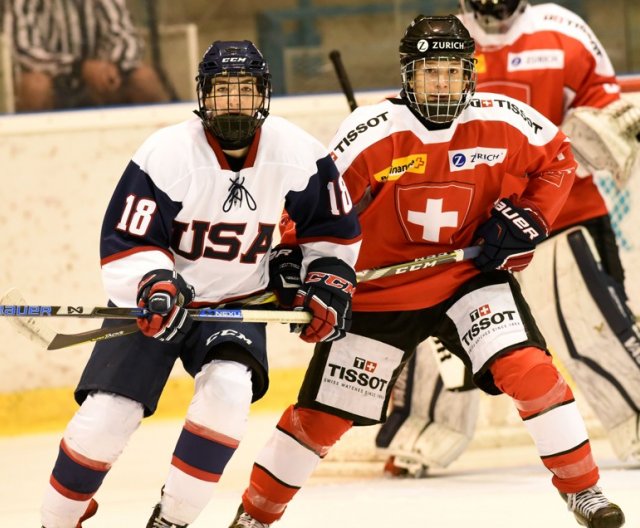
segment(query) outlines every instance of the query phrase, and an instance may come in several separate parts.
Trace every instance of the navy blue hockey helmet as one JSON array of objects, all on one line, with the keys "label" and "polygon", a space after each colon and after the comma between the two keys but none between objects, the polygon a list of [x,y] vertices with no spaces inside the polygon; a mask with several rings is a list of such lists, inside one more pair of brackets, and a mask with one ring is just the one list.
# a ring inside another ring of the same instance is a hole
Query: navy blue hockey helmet
[{"label": "navy blue hockey helmet", "polygon": [[473,13],[474,17],[478,22],[487,32],[492,33],[504,32],[509,29],[515,20],[524,10],[528,3],[528,0],[460,0],[460,4],[461,8],[464,13]]},{"label": "navy blue hockey helmet", "polygon": [[250,143],[257,129],[261,126],[268,115],[271,95],[271,79],[268,66],[262,54],[251,41],[216,41],[211,44],[204,54],[198,68],[197,85],[198,113],[204,125],[219,141],[223,148],[242,148]]},{"label": "navy blue hockey helmet", "polygon": [[[403,97],[412,109],[428,120],[437,123],[448,123],[457,117],[468,105],[475,91],[476,77],[474,53],[475,49],[475,42],[462,22],[455,15],[439,16],[418,15],[407,28],[399,46],[403,93]],[[430,88],[416,81],[424,78],[426,74],[437,75],[436,83],[439,89]]]}]

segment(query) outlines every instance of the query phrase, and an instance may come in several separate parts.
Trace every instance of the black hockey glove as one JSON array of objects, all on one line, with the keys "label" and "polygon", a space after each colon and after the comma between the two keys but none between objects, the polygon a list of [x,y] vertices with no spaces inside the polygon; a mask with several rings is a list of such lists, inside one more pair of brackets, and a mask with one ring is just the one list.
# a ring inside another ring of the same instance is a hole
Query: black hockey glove
[{"label": "black hockey glove", "polygon": [[474,259],[475,265],[483,272],[499,269],[513,271],[521,271],[530,263],[536,245],[546,239],[548,234],[544,221],[532,209],[517,207],[507,198],[496,201],[492,210],[490,219],[480,225],[475,234],[477,244],[481,244],[481,254]]},{"label": "black hockey glove", "polygon": [[313,318],[310,323],[303,326],[300,337],[305,341],[311,343],[341,339],[349,329],[351,324],[351,303],[356,281],[355,271],[346,263],[335,257],[324,257],[314,260],[309,266],[306,277],[294,300],[294,308],[307,310],[312,313]]},{"label": "black hockey glove", "polygon": [[290,309],[293,305],[294,299],[298,290],[302,285],[301,274],[301,269],[303,257],[301,249],[297,246],[292,246],[278,245],[273,250],[270,256],[269,267],[269,280],[268,289],[272,291],[276,296],[279,306],[286,309]]},{"label": "black hockey glove", "polygon": [[138,285],[137,302],[139,307],[145,308],[151,313],[146,317],[139,317],[136,322],[142,333],[149,337],[152,337],[164,342],[180,343],[192,327],[193,321],[184,307],[188,305],[196,295],[192,286],[188,285],[184,280],[175,270],[157,269],[145,274]]}]

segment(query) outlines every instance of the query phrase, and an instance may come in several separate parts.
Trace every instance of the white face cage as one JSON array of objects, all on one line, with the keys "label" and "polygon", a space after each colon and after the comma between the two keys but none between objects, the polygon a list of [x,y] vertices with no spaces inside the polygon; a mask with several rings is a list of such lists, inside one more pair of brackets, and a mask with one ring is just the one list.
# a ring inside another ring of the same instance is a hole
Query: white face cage
[{"label": "white face cage", "polygon": [[475,91],[476,82],[475,59],[471,58],[435,57],[418,58],[403,65],[401,69],[402,81],[405,95],[411,107],[427,120],[436,123],[448,123],[454,120],[468,105]]}]

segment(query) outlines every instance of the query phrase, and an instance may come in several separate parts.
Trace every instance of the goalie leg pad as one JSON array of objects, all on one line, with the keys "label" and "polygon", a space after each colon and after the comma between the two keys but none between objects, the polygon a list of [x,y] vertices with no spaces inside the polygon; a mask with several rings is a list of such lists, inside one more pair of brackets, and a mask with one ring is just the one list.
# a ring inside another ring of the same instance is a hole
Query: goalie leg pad
[{"label": "goalie leg pad", "polygon": [[[640,440],[637,429],[624,424],[634,423],[640,412],[640,331],[616,284],[601,268],[589,234],[584,228],[576,228],[562,233],[539,245],[532,266],[520,274],[519,278],[533,312],[553,352],[558,356],[598,418],[608,432],[618,431],[609,437],[618,457],[624,460],[640,452]],[[553,288],[539,288],[540,284],[548,280],[553,277]]]},{"label": "goalie leg pad", "polygon": [[[419,346],[417,351],[408,363],[396,382],[392,395],[393,408],[387,420],[382,426],[376,438],[376,446],[387,450],[388,454],[395,456],[396,464],[410,469],[421,466],[445,468],[459,457],[471,441],[477,420],[479,408],[479,391],[453,392],[445,389],[436,359],[436,348],[441,353],[442,345],[439,341],[430,338]],[[464,370],[464,364],[456,356],[450,356],[455,358]]]}]

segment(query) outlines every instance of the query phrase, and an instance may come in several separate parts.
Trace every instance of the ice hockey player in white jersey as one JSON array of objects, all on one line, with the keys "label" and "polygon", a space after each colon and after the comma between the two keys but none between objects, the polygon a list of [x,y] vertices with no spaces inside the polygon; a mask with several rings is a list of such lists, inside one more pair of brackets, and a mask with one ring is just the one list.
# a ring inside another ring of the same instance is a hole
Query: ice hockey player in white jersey
[{"label": "ice hockey player in white jersey", "polygon": [[349,329],[355,263],[360,245],[360,228],[345,187],[329,152],[315,139],[295,125],[269,114],[271,87],[268,65],[260,52],[250,41],[216,41],[207,49],[199,66],[197,81],[198,116],[152,134],[135,153],[115,189],[104,218],[100,246],[103,281],[111,303],[117,306],[139,306],[149,309],[151,316],[138,319],[139,333],[96,344],[74,395],[81,407],[66,427],[40,512],[44,528],[75,528],[96,512],[97,502],[92,498],[143,417],[153,414],[173,365],[179,357],[188,373],[195,377],[195,389],[160,498],[148,522],[147,528],[179,528],[191,524],[209,501],[215,485],[245,432],[250,404],[263,396],[269,386],[265,323],[194,322],[184,307],[214,306],[267,290],[273,238],[283,205],[299,227],[303,264],[302,284],[295,305],[312,313],[312,321],[302,328],[300,337],[309,342],[337,340]]}]

